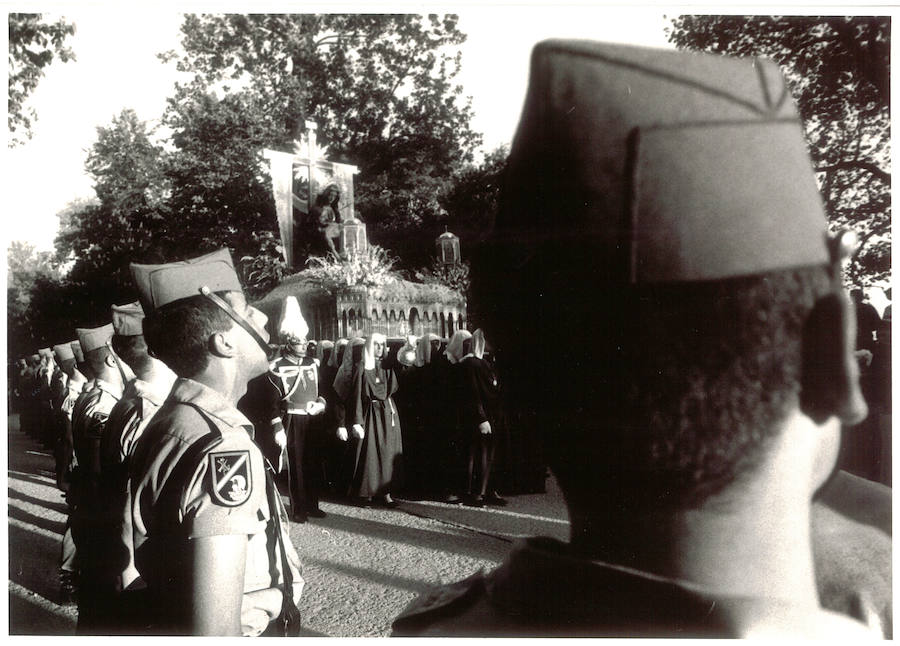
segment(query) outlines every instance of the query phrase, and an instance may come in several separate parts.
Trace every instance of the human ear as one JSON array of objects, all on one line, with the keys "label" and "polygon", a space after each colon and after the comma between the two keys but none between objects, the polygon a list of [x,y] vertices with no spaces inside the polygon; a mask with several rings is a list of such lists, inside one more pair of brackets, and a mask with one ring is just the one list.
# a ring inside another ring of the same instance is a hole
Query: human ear
[{"label": "human ear", "polygon": [[854,354],[856,338],[856,317],[854,305],[842,290],[837,290],[816,301],[804,327],[800,403],[802,411],[818,424],[822,424],[832,415],[838,416],[845,425],[857,424],[866,417],[868,410],[859,385],[859,368]]},{"label": "human ear", "polygon": [[211,354],[218,357],[227,358],[233,358],[236,354],[236,347],[233,335],[234,330],[222,332],[216,332],[209,337],[208,348]]}]

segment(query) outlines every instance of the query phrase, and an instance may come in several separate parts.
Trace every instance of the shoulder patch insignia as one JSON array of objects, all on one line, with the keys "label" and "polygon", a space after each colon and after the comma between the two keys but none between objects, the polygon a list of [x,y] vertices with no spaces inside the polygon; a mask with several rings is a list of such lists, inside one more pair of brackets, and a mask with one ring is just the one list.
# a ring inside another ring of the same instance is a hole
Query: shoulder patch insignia
[{"label": "shoulder patch insignia", "polygon": [[211,493],[214,501],[225,506],[238,506],[247,501],[252,490],[252,485],[249,450],[235,451],[213,452],[208,455],[211,480]]}]

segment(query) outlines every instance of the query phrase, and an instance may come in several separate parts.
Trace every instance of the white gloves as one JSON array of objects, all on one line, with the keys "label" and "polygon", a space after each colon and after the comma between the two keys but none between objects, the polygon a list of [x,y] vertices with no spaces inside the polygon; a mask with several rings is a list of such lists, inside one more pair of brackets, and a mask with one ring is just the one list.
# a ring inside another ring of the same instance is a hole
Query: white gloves
[{"label": "white gloves", "polygon": [[489,421],[485,421],[480,423],[478,427],[479,430],[482,435],[490,435],[492,431]]},{"label": "white gloves", "polygon": [[287,443],[287,438],[285,430],[283,428],[276,432],[274,436],[275,443],[282,449],[286,447]]},{"label": "white gloves", "polygon": [[346,427],[337,427],[337,436],[340,441],[345,442],[348,440],[348,433]]},{"label": "white gloves", "polygon": [[325,411],[325,403],[318,401],[311,401],[306,403],[306,412],[312,416],[320,414]]},{"label": "white gloves", "polygon": [[359,424],[354,424],[352,428],[354,436],[359,439],[363,439],[365,432],[363,427]]}]

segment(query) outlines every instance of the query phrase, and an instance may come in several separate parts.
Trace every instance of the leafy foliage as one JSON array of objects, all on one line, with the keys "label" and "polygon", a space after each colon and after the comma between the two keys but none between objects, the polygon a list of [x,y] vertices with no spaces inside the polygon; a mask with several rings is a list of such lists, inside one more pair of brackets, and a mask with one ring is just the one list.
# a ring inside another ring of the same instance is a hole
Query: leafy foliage
[{"label": "leafy foliage", "polygon": [[88,285],[96,284],[113,289],[113,294],[133,295],[128,262],[153,262],[163,257],[165,223],[170,216],[168,202],[170,189],[164,173],[162,148],[151,141],[151,132],[132,110],[123,110],[108,126],[97,128],[97,139],[88,154],[86,169],[93,179],[97,201],[76,205],[60,214],[60,229],[55,244],[60,261],[74,260],[68,279]]},{"label": "leafy foliage", "polygon": [[177,85],[157,130],[140,121],[133,111],[125,110],[99,131],[86,165],[95,182],[97,200],[75,203],[60,214],[57,261],[72,266],[67,278],[40,282],[40,294],[29,306],[37,326],[49,335],[57,324],[94,325],[105,321],[110,303],[124,303],[136,297],[128,271],[128,262],[163,263],[227,246],[237,259],[251,298],[259,298],[287,278],[263,148],[291,151],[306,119],[317,121],[319,145],[327,146],[330,160],[355,164],[362,170],[354,179],[357,209],[367,223],[370,241],[398,252],[400,259],[373,245],[369,255],[346,262],[331,258],[312,258],[302,273],[333,287],[355,284],[385,294],[425,292],[439,301],[458,296],[439,282],[419,286],[403,281],[399,268],[419,267],[430,261],[435,236],[447,225],[477,232],[494,208],[497,172],[505,158],[505,150],[476,165],[471,159],[481,137],[470,129],[471,107],[456,80],[460,63],[458,46],[464,39],[454,16],[305,14],[301,15],[187,15],[182,26],[184,54],[164,53],[189,79]]},{"label": "leafy foliage", "polygon": [[[179,86],[165,120],[176,129],[197,96],[214,93],[226,94],[224,101],[241,102],[244,108],[244,131],[261,133],[254,155],[263,147],[293,151],[293,140],[300,140],[306,120],[316,121],[318,143],[328,148],[330,160],[358,165],[361,173],[355,179],[356,206],[368,225],[371,240],[396,248],[405,261],[407,234],[431,237],[447,215],[439,199],[450,188],[452,173],[470,161],[481,137],[470,129],[471,107],[454,80],[461,66],[458,47],[466,38],[457,28],[455,16],[330,14],[262,15],[187,15],[182,27],[184,55],[167,53],[163,60],[175,60],[179,70],[193,75],[191,82]],[[246,159],[252,155],[246,150],[229,150],[230,160]],[[217,128],[218,137],[238,136],[227,128]]]},{"label": "leafy foliage", "polygon": [[253,300],[260,298],[273,289],[288,274],[283,254],[283,247],[271,231],[265,231],[260,233],[253,233],[254,240],[259,243],[259,251],[254,255],[246,255],[241,258],[242,283]]},{"label": "leafy foliage", "polygon": [[678,16],[667,31],[670,41],[680,48],[747,56],[765,56],[778,62],[786,74],[805,126],[810,151],[832,227],[853,227],[863,242],[850,267],[849,277],[859,286],[884,279],[890,272],[890,41],[890,19],[886,17]]},{"label": "leafy foliage", "polygon": [[426,284],[436,284],[443,285],[462,294],[467,294],[470,286],[470,266],[467,261],[463,261],[457,264],[444,264],[439,259],[435,259],[430,267],[420,270],[415,273],[415,277],[422,282]]},{"label": "leafy foliage", "polygon": [[75,33],[75,26],[61,19],[51,24],[44,21],[41,14],[12,13],[8,15],[9,37],[8,92],[8,130],[10,135],[9,146],[15,146],[30,138],[33,121],[37,118],[33,109],[26,109],[25,103],[44,75],[44,69],[51,64],[55,57],[64,62],[75,59],[74,53],[65,45],[66,38]]},{"label": "leafy foliage", "polygon": [[58,278],[58,269],[54,264],[52,254],[48,252],[37,252],[32,244],[19,241],[12,241],[7,250],[7,330],[8,356],[13,357],[30,352],[38,343],[31,329],[35,319],[32,307],[32,302],[35,286],[42,280],[54,280]]},{"label": "leafy foliage", "polygon": [[212,93],[193,94],[181,88],[170,101],[164,122],[172,131],[171,141],[175,148],[166,158],[165,174],[172,187],[168,205],[173,217],[167,220],[161,234],[169,243],[167,250],[173,257],[227,246],[240,254],[257,250],[257,244],[253,237],[254,232],[275,231],[277,227],[270,182],[261,153],[273,138],[272,122],[261,112],[259,103],[246,93],[241,92],[218,98]]}]

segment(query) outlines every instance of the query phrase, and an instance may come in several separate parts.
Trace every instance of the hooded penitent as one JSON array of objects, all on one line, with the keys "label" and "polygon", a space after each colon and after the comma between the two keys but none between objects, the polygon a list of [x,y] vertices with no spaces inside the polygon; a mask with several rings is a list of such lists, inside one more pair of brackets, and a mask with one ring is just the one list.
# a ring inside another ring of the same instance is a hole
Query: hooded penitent
[{"label": "hooded penitent", "polygon": [[463,347],[465,341],[472,338],[472,334],[466,330],[457,330],[454,334],[449,343],[445,352],[446,355],[449,361],[454,364],[459,362],[465,354]]},{"label": "hooded penitent", "polygon": [[354,368],[354,363],[362,362],[363,349],[366,342],[363,338],[356,337],[349,341],[346,346],[342,359],[341,365],[335,377],[333,385],[339,397],[344,401],[350,393]]},{"label": "hooded penitent", "polygon": [[433,333],[428,333],[418,339],[416,347],[416,366],[421,367],[430,364],[432,359],[432,342],[435,341],[440,342],[440,337]]}]

